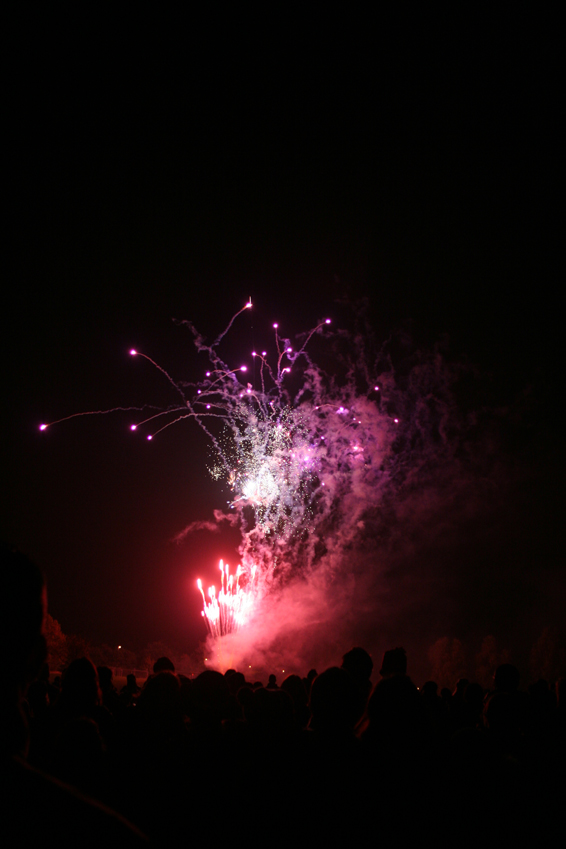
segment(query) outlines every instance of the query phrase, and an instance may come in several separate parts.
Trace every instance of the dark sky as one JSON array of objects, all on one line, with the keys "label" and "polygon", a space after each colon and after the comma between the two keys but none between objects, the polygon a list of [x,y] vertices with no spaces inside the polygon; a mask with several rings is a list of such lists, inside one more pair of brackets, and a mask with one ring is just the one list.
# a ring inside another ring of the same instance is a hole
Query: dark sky
[{"label": "dark sky", "polygon": [[[381,6],[370,16],[319,7],[315,14],[293,6],[249,15],[220,8],[195,16],[141,6],[131,15],[105,10],[26,10],[11,26],[6,106],[10,152],[6,161],[12,264],[3,294],[4,399],[2,536],[29,553],[47,571],[51,611],[65,630],[98,641],[139,645],[158,639],[189,649],[203,633],[194,578],[231,554],[238,539],[198,536],[181,548],[170,541],[189,521],[208,518],[226,499],[206,470],[207,442],[197,428],[181,425],[150,445],[128,434],[128,414],[76,419],[39,434],[38,424],[85,410],[168,401],[160,377],[126,355],[136,345],[181,379],[197,374],[189,336],[170,319],[188,319],[213,338],[251,295],[255,309],[237,327],[243,351],[276,320],[297,333],[336,311],[336,298],[369,298],[371,323],[378,339],[407,326],[420,346],[448,337],[451,355],[475,363],[491,387],[486,403],[508,408],[522,395],[530,398],[529,412],[503,446],[526,470],[518,521],[504,520],[498,555],[502,573],[489,592],[506,594],[514,573],[501,548],[525,552],[521,566],[529,574],[507,619],[483,615],[486,634],[523,617],[532,632],[556,621],[564,586],[559,539],[563,453],[559,423],[563,285],[558,262],[561,199],[557,124],[562,100],[555,22],[547,10],[524,3],[502,4],[487,14],[475,6],[395,9]],[[544,592],[533,589],[544,569]]]}]

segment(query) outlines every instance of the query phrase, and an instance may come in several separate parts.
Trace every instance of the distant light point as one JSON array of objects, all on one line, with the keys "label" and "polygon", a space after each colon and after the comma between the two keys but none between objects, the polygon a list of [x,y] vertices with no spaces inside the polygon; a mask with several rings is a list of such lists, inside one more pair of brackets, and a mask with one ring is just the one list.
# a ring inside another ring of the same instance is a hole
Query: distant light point
[{"label": "distant light point", "polygon": [[130,425],[130,431],[135,431],[137,429],[137,425],[135,424]]},{"label": "distant light point", "polygon": [[147,440],[150,441],[154,438],[153,437],[151,434],[147,436]]},{"label": "distant light point", "polygon": [[129,353],[130,353],[131,356],[136,356],[137,354],[137,350],[133,349],[131,349]]},{"label": "distant light point", "polygon": [[46,424],[42,424],[39,426],[39,430],[41,431],[44,431],[49,426]]}]

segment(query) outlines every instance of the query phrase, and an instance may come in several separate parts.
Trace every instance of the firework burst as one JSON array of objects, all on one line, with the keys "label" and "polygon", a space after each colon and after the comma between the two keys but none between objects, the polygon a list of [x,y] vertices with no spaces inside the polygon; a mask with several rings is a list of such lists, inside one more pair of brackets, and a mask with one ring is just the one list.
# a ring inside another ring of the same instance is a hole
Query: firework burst
[{"label": "firework burst", "polygon": [[275,353],[250,351],[253,378],[249,379],[249,367],[245,362],[233,367],[219,355],[219,346],[239,315],[252,307],[251,299],[230,321],[225,330],[209,345],[190,322],[180,322],[191,331],[197,351],[206,354],[210,365],[200,381],[190,383],[176,380],[159,363],[135,348],[129,355],[143,359],[159,370],[175,392],[177,402],[129,425],[131,430],[151,440],[171,426],[187,419],[195,420],[208,436],[213,450],[212,476],[226,481],[232,493],[229,510],[236,514],[243,539],[240,548],[241,564],[233,577],[223,565],[220,591],[210,587],[207,600],[203,590],[203,613],[212,636],[223,636],[248,622],[261,599],[291,574],[305,574],[337,547],[337,528],[342,550],[362,526],[364,515],[377,504],[387,476],[383,473],[400,420],[379,410],[380,386],[364,366],[361,380],[353,376],[353,365],[342,381],[320,368],[310,357],[308,346],[315,335],[328,341],[335,338],[326,318],[302,336],[297,347],[273,324]]}]

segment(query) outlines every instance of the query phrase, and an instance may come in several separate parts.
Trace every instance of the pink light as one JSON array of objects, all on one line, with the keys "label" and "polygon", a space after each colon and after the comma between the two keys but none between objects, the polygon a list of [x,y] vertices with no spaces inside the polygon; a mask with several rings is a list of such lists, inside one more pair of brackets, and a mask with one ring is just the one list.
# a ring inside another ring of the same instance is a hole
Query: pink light
[{"label": "pink light", "polygon": [[133,424],[130,426],[130,430],[132,431],[135,431],[137,429],[137,425]]},{"label": "pink light", "polygon": [[285,350],[289,353],[292,352],[293,348],[292,350],[292,347],[289,347]]},{"label": "pink light", "polygon": [[264,356],[264,358],[267,354],[266,350],[265,352],[264,350],[262,353],[262,356]]},{"label": "pink light", "polygon": [[399,423],[399,419],[398,418],[394,418],[394,422],[397,423]]},{"label": "pink light", "polygon": [[246,367],[245,365],[241,367],[241,371],[243,371],[243,372],[247,371],[247,365]]},{"label": "pink light", "polygon": [[257,355],[255,351],[253,351],[252,354],[253,357],[257,356]]},{"label": "pink light", "polygon": [[249,301],[245,306],[245,308],[251,308],[252,306],[252,304],[251,297]]},{"label": "pink light", "polygon": [[131,356],[135,356],[137,355],[137,351],[135,349],[131,349],[129,353],[130,353]]},{"label": "pink light", "polygon": [[326,319],[325,322],[326,324],[330,324],[331,323],[331,319]]},{"label": "pink light", "polygon": [[151,434],[147,436],[147,440],[150,441],[154,438],[153,437]]},{"label": "pink light", "polygon": [[380,391],[379,388],[379,386],[375,386],[374,389],[374,391]]},{"label": "pink light", "polygon": [[49,426],[46,424],[42,424],[39,426],[39,430],[41,431],[44,431]]},{"label": "pink light", "polygon": [[278,328],[278,324],[276,323],[274,323],[273,326],[276,330]]}]

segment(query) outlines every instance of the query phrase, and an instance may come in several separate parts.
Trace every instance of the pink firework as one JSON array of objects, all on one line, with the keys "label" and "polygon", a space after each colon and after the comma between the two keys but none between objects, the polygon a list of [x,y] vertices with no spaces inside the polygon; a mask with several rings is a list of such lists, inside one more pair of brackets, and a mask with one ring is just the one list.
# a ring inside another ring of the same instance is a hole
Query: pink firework
[{"label": "pink firework", "polygon": [[220,637],[237,630],[249,620],[253,608],[254,596],[255,565],[251,570],[246,587],[240,586],[240,578],[243,573],[242,566],[238,565],[235,575],[230,575],[228,564],[224,565],[223,560],[220,560],[219,568],[221,573],[221,586],[218,594],[214,585],[208,588],[209,599],[208,603],[202,587],[201,579],[196,580],[203,599],[203,609],[202,614],[205,619],[210,635],[214,637]]}]

